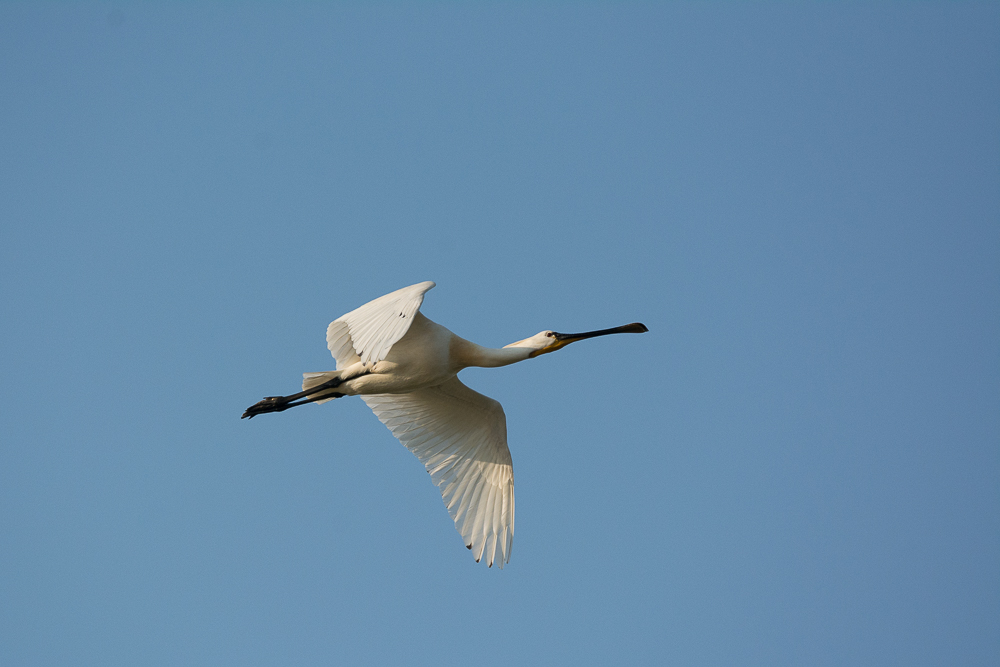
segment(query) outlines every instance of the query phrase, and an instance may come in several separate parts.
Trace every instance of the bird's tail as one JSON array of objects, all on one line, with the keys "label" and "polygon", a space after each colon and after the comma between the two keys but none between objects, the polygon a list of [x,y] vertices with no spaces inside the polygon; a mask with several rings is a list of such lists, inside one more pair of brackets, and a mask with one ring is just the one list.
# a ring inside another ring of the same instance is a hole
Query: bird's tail
[{"label": "bird's tail", "polygon": [[[321,372],[303,373],[302,391],[307,391],[324,383],[336,379],[341,375],[340,371],[330,371],[326,372]],[[332,400],[338,396],[332,396],[328,398],[315,401],[318,405]]]}]

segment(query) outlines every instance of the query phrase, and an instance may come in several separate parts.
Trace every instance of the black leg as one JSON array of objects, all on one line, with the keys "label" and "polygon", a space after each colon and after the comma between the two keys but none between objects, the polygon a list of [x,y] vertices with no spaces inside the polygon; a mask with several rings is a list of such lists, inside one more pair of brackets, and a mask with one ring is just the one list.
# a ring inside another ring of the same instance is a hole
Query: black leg
[{"label": "black leg", "polygon": [[324,399],[341,397],[345,394],[329,391],[341,384],[342,380],[337,377],[308,390],[286,396],[267,397],[246,409],[241,418],[251,418],[257,415],[272,412],[280,412],[290,408]]},{"label": "black leg", "polygon": [[280,412],[295,407],[317,401],[327,399],[343,397],[344,394],[333,392],[323,393],[310,396],[302,400],[295,401],[287,400],[292,397],[269,397],[246,409],[241,418],[251,418],[257,415],[272,412]]}]

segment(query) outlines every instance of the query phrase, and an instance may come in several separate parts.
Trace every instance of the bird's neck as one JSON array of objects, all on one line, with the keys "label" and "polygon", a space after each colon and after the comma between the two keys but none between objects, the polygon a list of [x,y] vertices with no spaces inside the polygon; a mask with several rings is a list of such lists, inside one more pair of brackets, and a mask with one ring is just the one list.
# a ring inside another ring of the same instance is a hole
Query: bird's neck
[{"label": "bird's neck", "polygon": [[484,347],[455,336],[452,342],[452,354],[459,362],[462,367],[497,367],[509,365],[527,359],[532,350],[528,348],[519,347],[491,348]]}]

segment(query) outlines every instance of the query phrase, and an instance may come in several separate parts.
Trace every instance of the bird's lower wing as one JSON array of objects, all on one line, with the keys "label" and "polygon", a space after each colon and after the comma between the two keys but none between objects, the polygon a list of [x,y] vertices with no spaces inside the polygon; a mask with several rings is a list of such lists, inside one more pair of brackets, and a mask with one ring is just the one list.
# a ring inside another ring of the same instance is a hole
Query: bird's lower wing
[{"label": "bird's lower wing", "polygon": [[445,504],[467,546],[475,555],[478,563],[485,553],[488,565],[492,566],[498,543],[500,547],[500,566],[509,561],[514,527],[514,500],[512,462],[507,444],[505,415],[499,402],[469,389],[455,377],[440,385],[405,394],[361,395],[363,399],[399,441],[419,458],[440,490]]}]

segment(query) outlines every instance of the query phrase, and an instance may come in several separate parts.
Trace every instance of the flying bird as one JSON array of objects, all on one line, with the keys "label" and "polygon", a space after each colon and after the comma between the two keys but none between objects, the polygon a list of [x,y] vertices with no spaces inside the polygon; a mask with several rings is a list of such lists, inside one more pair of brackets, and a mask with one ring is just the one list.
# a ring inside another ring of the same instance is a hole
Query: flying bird
[{"label": "flying bird", "polygon": [[336,361],[336,371],[304,373],[301,393],[266,398],[245,410],[242,419],[312,403],[322,403],[345,396],[359,395],[399,441],[421,460],[440,492],[459,533],[478,563],[484,555],[491,567],[499,544],[501,569],[510,558],[514,528],[514,496],[512,462],[507,443],[506,418],[500,403],[465,386],[456,375],[466,367],[500,367],[546,354],[583,339],[619,333],[643,333],[649,329],[639,322],[585,333],[565,334],[547,330],[499,349],[483,347],[459,337],[418,312],[426,292],[436,285],[428,281],[400,289],[374,300],[334,320],[327,329],[327,345]]}]

